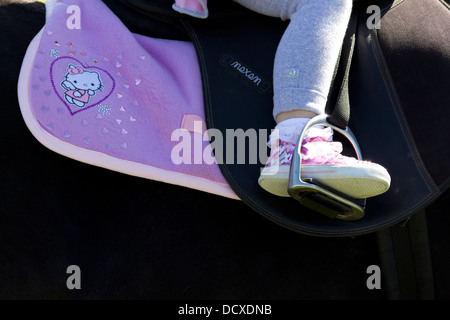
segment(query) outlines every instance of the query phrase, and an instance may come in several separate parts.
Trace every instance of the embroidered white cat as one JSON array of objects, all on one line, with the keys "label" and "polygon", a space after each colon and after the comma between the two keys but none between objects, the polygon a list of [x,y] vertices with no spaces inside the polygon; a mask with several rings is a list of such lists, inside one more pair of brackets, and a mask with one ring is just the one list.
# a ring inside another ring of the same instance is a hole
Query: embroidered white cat
[{"label": "embroidered white cat", "polygon": [[93,71],[88,71],[84,69],[80,66],[77,66],[70,64],[67,69],[67,73],[64,78],[65,80],[61,82],[61,87],[65,89],[65,99],[69,104],[74,105],[79,108],[83,108],[89,103],[90,97],[95,95],[98,90],[103,91],[103,85],[100,76],[97,72]]}]

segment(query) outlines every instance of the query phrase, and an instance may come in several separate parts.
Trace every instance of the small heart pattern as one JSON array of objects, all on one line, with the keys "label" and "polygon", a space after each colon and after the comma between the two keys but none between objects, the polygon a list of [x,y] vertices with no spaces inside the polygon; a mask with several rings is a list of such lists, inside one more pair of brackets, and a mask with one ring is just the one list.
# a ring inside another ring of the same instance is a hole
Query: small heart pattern
[{"label": "small heart pattern", "polygon": [[94,66],[87,66],[75,58],[67,56],[54,59],[50,69],[50,77],[54,92],[66,107],[72,116],[78,113],[89,109],[100,104],[107,99],[113,94],[116,84],[114,79],[109,72],[101,68]]}]

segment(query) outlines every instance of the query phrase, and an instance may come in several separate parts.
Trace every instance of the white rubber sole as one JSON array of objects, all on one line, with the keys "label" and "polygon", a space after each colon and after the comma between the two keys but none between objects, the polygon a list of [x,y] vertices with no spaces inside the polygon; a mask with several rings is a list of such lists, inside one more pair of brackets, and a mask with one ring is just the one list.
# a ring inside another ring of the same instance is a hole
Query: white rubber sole
[{"label": "white rubber sole", "polygon": [[[386,169],[379,165],[373,163],[366,162],[350,166],[340,165],[302,165],[302,179],[312,179],[328,189],[334,190],[354,199],[360,199],[372,197],[379,195],[387,191],[390,186],[390,176]],[[264,168],[258,181],[259,185],[267,191],[275,195],[283,197],[289,197],[288,190],[290,166],[280,166],[278,171],[273,167]]]}]

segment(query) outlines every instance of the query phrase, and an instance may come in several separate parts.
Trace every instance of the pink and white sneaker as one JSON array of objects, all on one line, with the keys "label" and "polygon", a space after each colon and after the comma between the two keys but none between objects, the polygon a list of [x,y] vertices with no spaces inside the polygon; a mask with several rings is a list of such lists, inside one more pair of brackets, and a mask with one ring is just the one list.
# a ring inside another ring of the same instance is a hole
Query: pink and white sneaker
[{"label": "pink and white sneaker", "polygon": [[[386,169],[380,165],[366,161],[361,161],[354,158],[341,155],[343,149],[341,143],[328,140],[319,136],[317,137],[306,137],[303,141],[301,150],[302,154],[302,171],[301,169],[302,180],[309,179],[325,188],[339,192],[344,195],[356,199],[361,199],[379,195],[387,191],[390,185],[390,176]],[[285,197],[289,196],[288,192],[289,176],[291,161],[295,149],[295,145],[289,142],[278,140],[278,145],[272,149],[270,156],[258,180],[259,185],[267,191],[275,195]]]}]

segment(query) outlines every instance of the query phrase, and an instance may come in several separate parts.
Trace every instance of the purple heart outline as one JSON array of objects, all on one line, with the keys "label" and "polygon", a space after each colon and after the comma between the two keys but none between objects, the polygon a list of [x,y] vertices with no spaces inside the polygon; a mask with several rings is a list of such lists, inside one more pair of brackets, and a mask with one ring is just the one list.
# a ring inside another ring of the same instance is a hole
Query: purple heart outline
[{"label": "purple heart outline", "polygon": [[[94,66],[86,66],[80,61],[72,57],[67,56],[63,56],[56,59],[52,62],[50,69],[50,77],[53,88],[55,92],[58,97],[64,104],[67,108],[72,116],[82,111],[84,111],[102,103],[104,101],[111,96],[115,88],[116,84],[114,79],[109,72],[101,68]],[[111,80],[113,85],[111,90],[104,98],[99,101],[89,105],[81,109],[74,111],[71,108],[59,93],[55,84],[53,76],[53,70],[55,63],[63,59],[70,59],[77,62],[83,69],[96,69],[101,71],[109,76]]]}]

